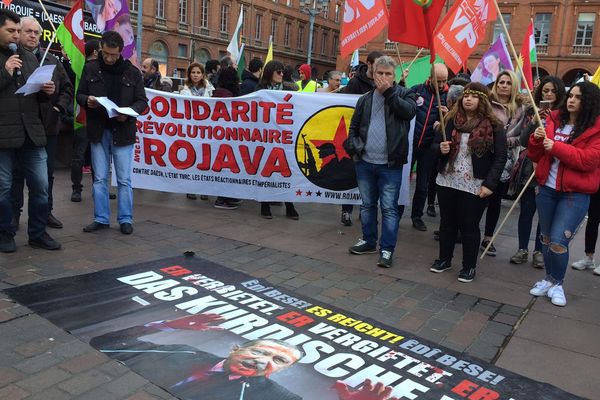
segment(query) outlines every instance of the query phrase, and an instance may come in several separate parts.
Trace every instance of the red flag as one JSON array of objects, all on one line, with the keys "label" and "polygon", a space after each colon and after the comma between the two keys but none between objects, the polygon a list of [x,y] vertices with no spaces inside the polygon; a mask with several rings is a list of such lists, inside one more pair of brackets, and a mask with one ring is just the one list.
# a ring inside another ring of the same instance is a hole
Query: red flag
[{"label": "red flag", "polygon": [[343,24],[341,29],[340,52],[342,57],[351,54],[352,52],[375,38],[388,23],[388,15],[385,0],[346,0],[344,8]]},{"label": "red flag", "polygon": [[456,1],[453,6],[444,18],[434,33],[433,43],[438,54],[444,60],[446,64],[454,73],[458,73],[463,64],[475,49],[477,45],[484,37],[487,23],[496,19],[496,12],[494,6],[494,0],[464,0],[460,1]]},{"label": "red flag", "polygon": [[388,36],[389,40],[397,42],[404,43],[424,48],[432,49],[432,36],[441,14],[445,0],[432,0],[431,4],[427,7],[421,6],[410,0],[392,0],[390,7],[390,24],[388,28]]},{"label": "red flag", "polygon": [[6,7],[10,5],[11,4],[13,0],[2,0],[2,1]]},{"label": "red flag", "polygon": [[526,87],[524,81],[526,80],[530,90],[533,90],[533,84],[532,67],[531,65],[533,57],[535,61],[536,54],[535,53],[535,46],[534,31],[533,22],[530,22],[529,27],[522,45],[519,60],[524,76],[522,87],[524,88]]}]

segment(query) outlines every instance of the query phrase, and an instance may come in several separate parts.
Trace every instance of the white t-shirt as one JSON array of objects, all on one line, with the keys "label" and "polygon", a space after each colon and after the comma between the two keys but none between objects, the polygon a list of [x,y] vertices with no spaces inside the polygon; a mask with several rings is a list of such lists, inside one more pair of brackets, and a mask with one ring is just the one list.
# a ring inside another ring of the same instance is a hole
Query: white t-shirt
[{"label": "white t-shirt", "polygon": [[[554,156],[550,169],[548,177],[544,185],[556,190],[557,188],[557,177],[559,165],[560,161]],[[568,124],[563,127],[556,130],[554,138],[554,142],[566,142],[570,139],[573,129],[573,125]]]}]

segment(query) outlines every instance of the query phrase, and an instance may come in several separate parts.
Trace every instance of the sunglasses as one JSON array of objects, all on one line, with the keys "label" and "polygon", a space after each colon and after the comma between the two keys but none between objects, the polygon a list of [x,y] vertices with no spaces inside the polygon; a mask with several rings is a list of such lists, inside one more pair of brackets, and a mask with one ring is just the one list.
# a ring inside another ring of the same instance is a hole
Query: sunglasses
[{"label": "sunglasses", "polygon": [[275,73],[279,74],[283,74],[284,71],[282,70],[276,70]]}]

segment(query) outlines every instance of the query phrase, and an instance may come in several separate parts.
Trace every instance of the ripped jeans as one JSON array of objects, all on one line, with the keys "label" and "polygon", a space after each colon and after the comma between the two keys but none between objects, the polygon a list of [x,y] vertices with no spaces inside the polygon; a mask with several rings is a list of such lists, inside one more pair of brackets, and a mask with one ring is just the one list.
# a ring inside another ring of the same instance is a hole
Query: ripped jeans
[{"label": "ripped jeans", "polygon": [[568,264],[569,255],[568,246],[587,212],[590,200],[590,194],[560,192],[545,186],[540,186],[536,199],[541,233],[542,249],[546,272],[546,280],[558,284],[563,284]]}]

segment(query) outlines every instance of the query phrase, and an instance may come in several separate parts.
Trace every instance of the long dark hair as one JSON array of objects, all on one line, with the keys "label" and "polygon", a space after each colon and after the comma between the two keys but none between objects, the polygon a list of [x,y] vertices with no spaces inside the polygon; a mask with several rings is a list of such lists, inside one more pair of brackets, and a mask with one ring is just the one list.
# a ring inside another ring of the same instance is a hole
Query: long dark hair
[{"label": "long dark hair", "polygon": [[235,97],[239,96],[240,90],[240,80],[237,71],[232,65],[228,67],[224,68],[220,68],[217,83],[217,88],[222,88],[230,91],[233,95]]},{"label": "long dark hair", "polygon": [[271,60],[266,64],[264,68],[263,73],[257,85],[257,89],[266,89],[271,83],[273,74],[277,71],[284,71],[284,66],[282,62],[275,60]]},{"label": "long dark hair", "polygon": [[191,79],[191,73],[194,68],[199,68],[203,75],[202,80],[198,83],[198,87],[206,88],[207,84],[205,70],[204,66],[201,64],[196,62],[192,62],[188,67],[186,73],[187,78],[185,82],[185,86],[191,87],[195,86]]},{"label": "long dark hair", "polygon": [[567,108],[567,103],[569,95],[575,87],[579,87],[581,93],[581,107],[578,114],[570,141],[574,140],[579,136],[587,129],[593,126],[600,114],[600,88],[593,83],[584,81],[574,84],[567,93],[567,99],[561,107],[559,111],[560,125],[562,128],[568,123],[570,114]]},{"label": "long dark hair", "polygon": [[[477,82],[471,82],[466,85],[464,89],[465,92],[470,90],[482,93],[484,95],[478,95],[479,101],[476,113],[479,117],[488,119],[494,128],[495,129],[502,125],[502,124],[495,115],[493,111],[489,97],[490,97],[490,91],[487,86]],[[446,116],[446,121],[452,121],[457,114],[467,115],[462,103],[463,102],[464,92],[457,100],[452,108]]]},{"label": "long dark hair", "polygon": [[549,75],[544,77],[539,84],[536,89],[534,93],[534,100],[537,107],[543,99],[543,95],[542,90],[547,83],[551,83],[553,85],[556,92],[556,102],[552,105],[552,109],[559,109],[563,104],[565,100],[566,96],[565,86],[562,80],[558,77]]}]

